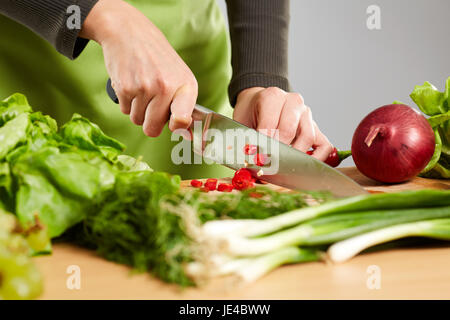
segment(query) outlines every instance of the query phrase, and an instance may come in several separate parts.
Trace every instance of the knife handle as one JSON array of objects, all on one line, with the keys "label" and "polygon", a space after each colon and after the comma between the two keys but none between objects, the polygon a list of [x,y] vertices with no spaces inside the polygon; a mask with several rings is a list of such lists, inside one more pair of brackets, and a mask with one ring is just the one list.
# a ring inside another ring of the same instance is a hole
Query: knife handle
[{"label": "knife handle", "polygon": [[112,86],[112,83],[110,78],[109,78],[106,85],[106,89],[107,93],[110,98],[114,103],[118,104],[119,102],[118,98]]}]

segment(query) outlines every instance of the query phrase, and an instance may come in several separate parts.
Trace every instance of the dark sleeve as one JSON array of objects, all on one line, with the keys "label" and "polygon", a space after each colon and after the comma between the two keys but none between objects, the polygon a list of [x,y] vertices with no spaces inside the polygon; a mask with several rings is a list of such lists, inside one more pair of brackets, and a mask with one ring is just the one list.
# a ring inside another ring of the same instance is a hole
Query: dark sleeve
[{"label": "dark sleeve", "polygon": [[233,75],[229,87],[229,96],[231,105],[235,106],[237,94],[244,89],[257,86],[262,87],[270,87],[274,86],[289,91],[288,70],[288,37],[289,15],[289,0],[226,0],[232,48],[232,61]]},{"label": "dark sleeve", "polygon": [[73,14],[72,10],[67,13],[69,6],[74,5],[79,6],[81,15],[81,27],[89,12],[98,0],[0,0],[0,13],[24,25],[53,45],[60,53],[72,59],[76,58],[81,52],[87,44],[89,40],[78,37],[80,29],[69,29],[67,25],[67,19]]}]

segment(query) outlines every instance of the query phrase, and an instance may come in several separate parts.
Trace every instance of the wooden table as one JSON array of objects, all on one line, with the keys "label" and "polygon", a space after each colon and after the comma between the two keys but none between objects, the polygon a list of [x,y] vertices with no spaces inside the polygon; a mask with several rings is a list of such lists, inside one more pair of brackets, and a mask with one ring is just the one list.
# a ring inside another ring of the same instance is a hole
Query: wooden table
[{"label": "wooden table", "polygon": [[[133,274],[128,267],[104,260],[91,251],[66,244],[54,245],[53,255],[35,258],[36,263],[45,277],[45,291],[41,299],[450,299],[450,246],[405,248],[388,250],[360,255],[343,264],[333,265],[318,262],[287,266],[278,269],[254,283],[241,287],[231,286],[226,279],[215,280],[204,287],[181,290],[173,285],[168,285],[146,274]],[[417,178],[407,183],[388,186],[382,185],[364,177],[354,168],[340,169],[370,191],[387,192],[410,189],[432,188],[437,189],[450,189],[450,181],[443,181]],[[67,271],[70,266],[78,266],[80,271],[81,289],[68,289],[67,282],[70,275]],[[374,271],[379,275],[379,288],[373,285]]]}]

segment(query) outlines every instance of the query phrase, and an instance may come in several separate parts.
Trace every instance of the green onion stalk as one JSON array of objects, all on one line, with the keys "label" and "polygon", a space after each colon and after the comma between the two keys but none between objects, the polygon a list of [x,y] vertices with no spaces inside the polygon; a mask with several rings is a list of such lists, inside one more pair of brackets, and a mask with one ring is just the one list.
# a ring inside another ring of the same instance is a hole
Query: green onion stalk
[{"label": "green onion stalk", "polygon": [[336,263],[345,262],[364,250],[375,245],[402,238],[416,236],[426,237],[444,240],[450,240],[450,218],[440,219],[422,221],[396,225],[370,232],[338,242],[330,246],[327,252],[328,256],[331,261]]},{"label": "green onion stalk", "polygon": [[332,215],[314,219],[291,228],[263,236],[250,238],[241,236],[231,235],[227,237],[222,237],[220,247],[224,248],[227,254],[234,256],[254,256],[264,254],[278,250],[288,246],[311,246],[326,245],[368,232],[390,226],[404,223],[431,219],[446,218],[450,218],[450,206],[431,208],[378,210]]},{"label": "green onion stalk", "polygon": [[450,191],[432,190],[417,190],[398,193],[391,193],[370,195],[364,195],[347,198],[325,203],[318,206],[314,206],[295,210],[269,218],[261,220],[242,220],[210,221],[204,224],[203,228],[203,232],[208,235],[214,237],[227,237],[231,236],[252,237],[272,233],[290,227],[297,225],[302,222],[315,218],[326,215],[355,212],[362,212],[370,210],[400,209],[413,208],[424,208],[450,205]]}]

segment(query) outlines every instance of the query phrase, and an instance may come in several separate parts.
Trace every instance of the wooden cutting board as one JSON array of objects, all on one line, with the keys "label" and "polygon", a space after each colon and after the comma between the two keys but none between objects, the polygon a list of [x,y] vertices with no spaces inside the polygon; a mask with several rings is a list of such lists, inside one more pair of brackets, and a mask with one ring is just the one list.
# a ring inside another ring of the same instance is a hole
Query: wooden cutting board
[{"label": "wooden cutting board", "polygon": [[[387,250],[361,255],[344,264],[334,265],[318,262],[287,266],[277,269],[256,282],[245,286],[232,285],[225,279],[216,280],[201,288],[192,288],[181,290],[176,286],[166,284],[147,274],[132,274],[128,267],[104,260],[91,251],[66,244],[56,244],[52,256],[38,257],[34,259],[45,278],[45,291],[41,299],[450,299],[450,246],[415,247]],[[343,168],[341,170],[369,190],[375,192],[391,192],[403,190],[431,188],[436,189],[450,189],[450,181],[417,178],[409,182],[395,185],[386,185],[375,182],[363,176],[354,168]],[[73,273],[73,266],[80,271],[80,289],[69,289],[67,283]],[[375,271],[379,277],[380,288],[370,285]],[[188,181],[182,185],[190,185]]]},{"label": "wooden cutting board", "polygon": [[[446,190],[450,189],[450,180],[429,179],[417,177],[405,183],[393,184],[386,184],[375,181],[365,176],[358,171],[356,167],[348,167],[346,168],[339,168],[339,170],[357,182],[367,190],[375,193],[378,192],[395,192],[407,190],[430,189],[441,189]],[[266,186],[279,191],[287,191],[287,189],[274,185],[268,184]],[[181,183],[182,187],[189,187],[191,181],[187,180]],[[231,178],[221,179],[221,181],[230,182]]]}]

